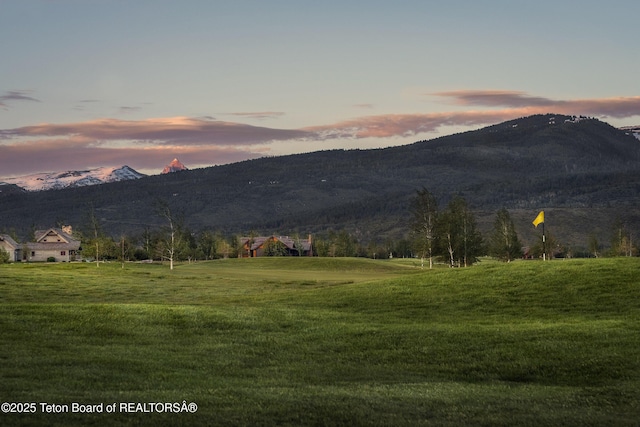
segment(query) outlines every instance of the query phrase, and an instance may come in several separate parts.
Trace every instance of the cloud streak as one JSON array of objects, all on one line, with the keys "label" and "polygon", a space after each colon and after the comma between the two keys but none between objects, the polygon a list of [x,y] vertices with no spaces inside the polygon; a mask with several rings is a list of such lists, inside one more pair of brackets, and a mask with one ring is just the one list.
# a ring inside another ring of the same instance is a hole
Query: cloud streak
[{"label": "cloud streak", "polygon": [[483,107],[484,109],[438,113],[418,114],[394,114],[365,116],[339,122],[333,124],[308,127],[304,130],[316,133],[320,139],[343,138],[374,138],[407,137],[425,133],[436,132],[439,128],[447,126],[460,126],[465,127],[491,124],[528,115],[550,113],[572,115],[584,115],[605,118],[626,118],[640,115],[640,96],[593,99],[569,100],[557,100],[541,97],[530,96],[523,92],[509,91],[494,91],[463,90],[459,91],[441,92],[432,95],[449,99],[454,105],[466,107]]},{"label": "cloud streak", "polygon": [[9,139],[29,137],[48,137],[71,136],[92,140],[99,144],[103,144],[107,141],[130,141],[135,144],[141,142],[163,145],[197,145],[204,144],[221,145],[256,144],[276,140],[284,140],[308,138],[310,134],[303,130],[276,129],[229,122],[183,117],[172,117],[133,121],[113,119],[106,119],[68,124],[43,124],[12,129],[0,130],[0,139]]},{"label": "cloud streak", "polygon": [[4,95],[0,96],[0,108],[8,109],[7,101],[22,101],[39,102],[41,101],[25,94],[30,92],[28,91],[7,91]]},{"label": "cloud streak", "polygon": [[[188,165],[206,165],[226,163],[265,155],[276,142],[295,144],[295,152],[322,149],[318,141],[344,141],[402,139],[403,144],[417,140],[421,134],[436,133],[444,127],[472,128],[534,114],[548,113],[617,118],[640,116],[640,97],[626,97],[568,100],[555,100],[515,91],[461,90],[431,94],[463,109],[458,111],[418,114],[385,114],[361,116],[329,124],[323,124],[297,129],[283,129],[216,120],[211,117],[192,118],[186,117],[157,118],[144,120],[121,120],[112,118],[65,124],[42,124],[9,129],[0,129],[0,176],[6,177],[18,174],[95,166],[117,166],[128,164],[134,168],[155,169],[163,165],[171,158],[178,156]],[[232,113],[237,117],[260,118],[280,117],[282,112],[262,112]],[[4,95],[0,100],[35,100],[22,92],[14,91]]]},{"label": "cloud streak", "polygon": [[442,126],[472,126],[493,123],[513,117],[514,110],[502,110],[500,111],[443,113],[419,114],[397,114],[375,115],[360,117],[327,125],[315,126],[304,128],[304,130],[314,133],[318,139],[359,138],[374,138],[409,137],[424,133],[436,132]]},{"label": "cloud streak", "polygon": [[461,91],[439,92],[432,95],[451,99],[455,105],[466,106],[524,108],[531,111],[544,112],[572,115],[585,115],[601,117],[623,118],[640,115],[640,96],[630,97],[620,97],[593,99],[565,100],[555,100],[548,98],[530,96],[523,92],[515,91],[499,91],[459,90]]},{"label": "cloud streak", "polygon": [[253,119],[267,119],[278,118],[286,114],[283,112],[279,112],[265,111],[263,112],[240,112],[226,113],[229,115],[243,117]]},{"label": "cloud streak", "polygon": [[103,166],[117,166],[128,164],[135,168],[152,170],[162,166],[172,158],[178,156],[188,165],[208,165],[234,162],[264,155],[268,150],[268,144],[274,141],[284,141],[306,139],[313,135],[301,130],[277,129],[235,123],[183,117],[174,117],[134,121],[107,119],[65,124],[45,124],[0,130],[0,176],[6,177],[36,172]]}]

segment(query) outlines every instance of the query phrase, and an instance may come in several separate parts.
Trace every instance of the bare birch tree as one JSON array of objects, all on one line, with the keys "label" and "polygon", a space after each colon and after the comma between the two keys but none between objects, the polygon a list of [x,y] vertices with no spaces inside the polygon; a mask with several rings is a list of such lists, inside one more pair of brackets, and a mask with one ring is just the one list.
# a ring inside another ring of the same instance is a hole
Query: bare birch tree
[{"label": "bare birch tree", "polygon": [[168,232],[169,236],[165,245],[163,245],[161,257],[170,261],[170,270],[174,270],[174,261],[176,253],[178,230],[178,220],[167,203],[161,200],[158,204],[158,214],[168,221]]},{"label": "bare birch tree", "polygon": [[421,254],[422,266],[424,266],[424,259],[426,255],[429,259],[429,268],[433,269],[433,259],[435,247],[436,233],[436,223],[438,210],[437,201],[433,195],[428,190],[423,187],[411,201],[410,209],[413,216],[412,225],[412,230],[416,238],[417,248]]}]

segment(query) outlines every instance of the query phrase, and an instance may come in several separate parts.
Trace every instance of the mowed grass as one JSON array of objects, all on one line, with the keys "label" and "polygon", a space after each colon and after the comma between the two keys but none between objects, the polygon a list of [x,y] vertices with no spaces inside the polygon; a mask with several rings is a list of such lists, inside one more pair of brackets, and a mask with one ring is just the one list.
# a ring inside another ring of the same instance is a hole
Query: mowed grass
[{"label": "mowed grass", "polygon": [[[640,258],[501,263],[483,262],[473,268],[420,270],[413,261],[393,260],[264,258],[224,260],[180,265],[173,271],[162,265],[120,264],[37,264],[0,266],[0,402],[38,402],[37,414],[0,414],[1,425],[536,425],[637,425],[640,414]],[[196,413],[149,413],[43,414],[40,404],[182,402],[197,402]]]}]

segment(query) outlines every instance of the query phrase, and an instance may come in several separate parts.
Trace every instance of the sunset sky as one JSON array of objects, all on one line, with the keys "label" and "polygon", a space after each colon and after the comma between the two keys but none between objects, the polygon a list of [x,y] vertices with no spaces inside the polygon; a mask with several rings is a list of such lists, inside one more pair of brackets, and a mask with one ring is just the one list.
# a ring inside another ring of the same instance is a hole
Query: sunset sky
[{"label": "sunset sky", "polygon": [[582,1],[458,0],[335,1],[275,0],[0,0],[0,178],[36,173],[128,165],[141,172],[156,174],[176,156],[190,169],[259,157],[340,148],[373,148],[411,143],[537,113],[551,113],[595,116],[616,126],[640,125],[640,3],[636,0]]}]

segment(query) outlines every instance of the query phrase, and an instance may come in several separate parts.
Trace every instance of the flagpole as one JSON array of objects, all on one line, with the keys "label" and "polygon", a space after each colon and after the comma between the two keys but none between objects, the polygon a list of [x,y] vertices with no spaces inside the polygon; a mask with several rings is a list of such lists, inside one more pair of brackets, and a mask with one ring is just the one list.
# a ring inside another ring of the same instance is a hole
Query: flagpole
[{"label": "flagpole", "polygon": [[542,241],[543,257],[543,261],[546,261],[546,257],[545,242],[546,241],[545,236],[545,228],[544,230],[545,225],[543,221],[542,226]]},{"label": "flagpole", "polygon": [[543,257],[543,261],[547,260],[546,259],[546,252],[545,243],[546,243],[544,227],[545,226],[544,211],[540,211],[539,213],[532,223],[537,229],[537,227],[541,222],[542,224],[542,243]]}]

